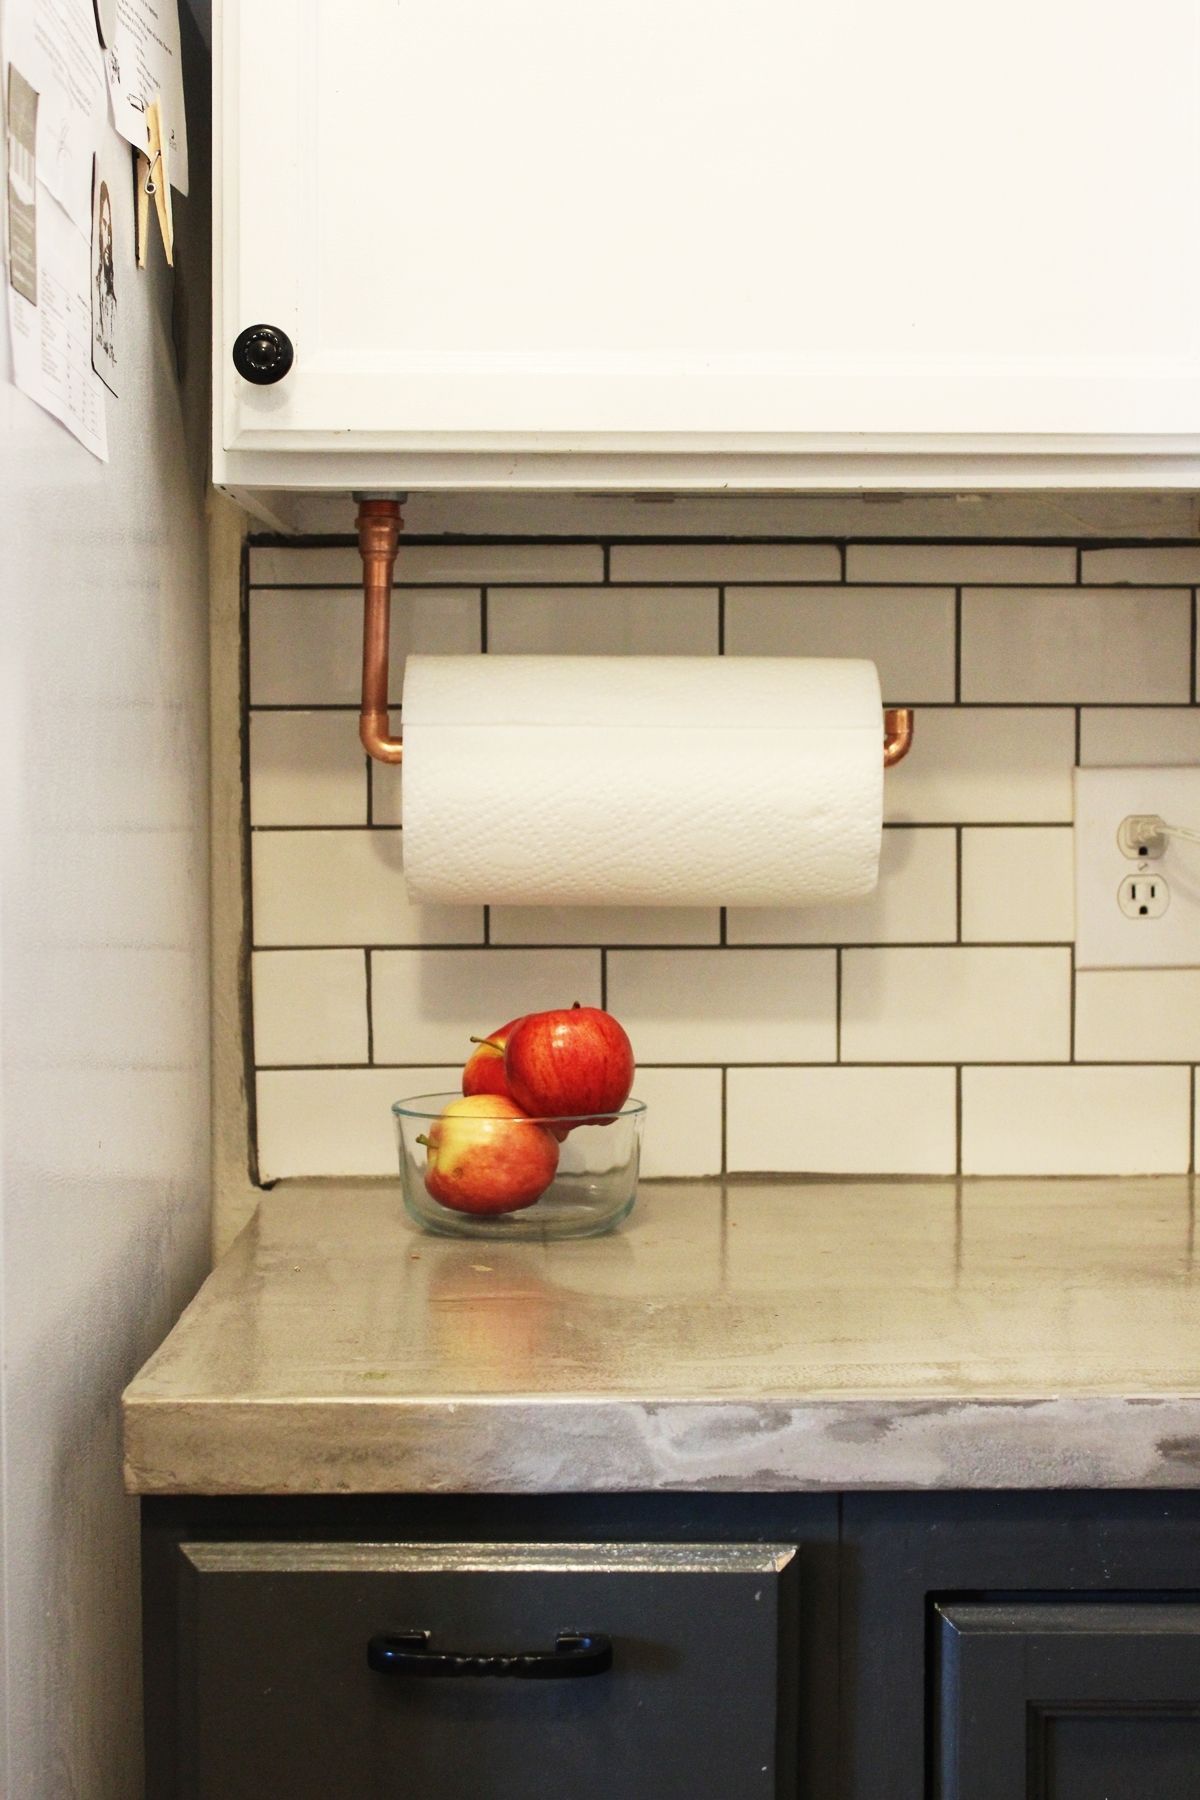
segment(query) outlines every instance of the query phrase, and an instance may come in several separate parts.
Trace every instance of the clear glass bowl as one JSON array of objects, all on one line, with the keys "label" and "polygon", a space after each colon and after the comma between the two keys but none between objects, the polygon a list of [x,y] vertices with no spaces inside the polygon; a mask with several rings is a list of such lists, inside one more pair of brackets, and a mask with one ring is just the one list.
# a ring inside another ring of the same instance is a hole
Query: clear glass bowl
[{"label": "clear glass bowl", "polygon": [[[636,1196],[640,1149],[646,1106],[632,1097],[619,1112],[597,1118],[516,1119],[482,1113],[474,1119],[466,1146],[459,1135],[455,1156],[445,1156],[446,1140],[431,1172],[429,1140],[448,1105],[463,1098],[460,1093],[431,1093],[399,1101],[393,1107],[406,1210],[424,1228],[438,1234],[508,1240],[584,1237],[606,1233],[630,1213]],[[548,1184],[529,1198],[552,1169]]]}]

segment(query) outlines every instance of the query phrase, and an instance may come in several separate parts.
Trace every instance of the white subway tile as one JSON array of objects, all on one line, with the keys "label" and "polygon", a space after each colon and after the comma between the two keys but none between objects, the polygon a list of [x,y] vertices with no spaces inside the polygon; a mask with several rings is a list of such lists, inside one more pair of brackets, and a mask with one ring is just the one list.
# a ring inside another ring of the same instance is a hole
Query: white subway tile
[{"label": "white subway tile", "polygon": [[424,1092],[457,1092],[461,1075],[458,1066],[397,1069],[289,1070],[258,1072],[256,1084],[259,1177],[264,1182],[297,1177],[392,1177],[399,1183],[399,1159],[391,1110],[392,1103]]},{"label": "white subway tile", "polygon": [[966,947],[924,949],[894,948],[844,951],[842,959],[842,1061],[851,1062],[1030,1061],[1064,1059],[1070,1055],[1070,951],[1058,948]]},{"label": "white subway tile", "polygon": [[926,544],[890,542],[848,545],[846,579],[850,582],[946,582],[957,584],[972,582],[1031,584],[1074,582],[1076,555],[1074,547],[996,543],[982,545],[962,543]]},{"label": "white subway tile", "polygon": [[362,560],[355,545],[273,545],[251,547],[249,554],[249,585],[293,586],[317,584],[324,586],[348,585],[362,587]]},{"label": "white subway tile", "polygon": [[627,1028],[640,1061],[663,1064],[833,1060],[836,1053],[836,957],[831,950],[716,950],[611,951],[608,958],[608,1006]]},{"label": "white subway tile", "polygon": [[626,907],[543,907],[493,906],[490,913],[490,940],[497,944],[545,945],[716,944],[720,939],[720,921],[718,908]]},{"label": "white subway tile", "polygon": [[1074,936],[1074,880],[1073,831],[1068,827],[996,827],[964,830],[962,842],[962,935],[965,942],[1070,942]]},{"label": "white subway tile", "polygon": [[366,1062],[368,1058],[366,955],[362,949],[256,951],[252,957],[253,1013],[255,1061],[260,1066]]},{"label": "white subway tile", "polygon": [[1200,707],[1136,708],[1084,708],[1081,715],[1080,765],[1086,767],[1149,767],[1200,763]]},{"label": "white subway tile", "polygon": [[375,952],[372,957],[372,989],[375,1059],[379,1062],[463,1062],[471,1052],[470,1037],[489,1033],[522,1013],[570,1007],[577,1000],[587,1006],[600,1004],[600,956],[598,951],[553,949],[533,950],[486,949],[469,951],[423,950]]},{"label": "white subway tile", "polygon": [[885,818],[898,822],[1064,822],[1072,820],[1075,714],[1068,708],[963,708],[923,708],[916,713],[913,747],[905,759],[886,773],[884,785]]},{"label": "white subway tile", "polygon": [[370,773],[372,797],[372,822],[378,826],[401,826],[403,822],[403,764],[385,764],[373,759],[370,763]]},{"label": "white subway tile", "polygon": [[1133,547],[1116,547],[1082,551],[1082,578],[1084,582],[1127,584],[1131,585],[1164,583],[1185,585],[1200,584],[1200,545],[1174,546],[1156,546],[1147,544]]},{"label": "white subway tile", "polygon": [[964,1069],[962,1080],[962,1171],[968,1175],[1149,1175],[1187,1172],[1189,1161],[1190,1070],[1182,1068],[1056,1066]]},{"label": "white subway tile", "polygon": [[477,545],[407,544],[401,543],[397,556],[396,575],[397,583],[476,582],[480,584],[542,582],[554,583],[601,582],[604,576],[604,554],[600,544],[512,543],[486,543]]},{"label": "white subway tile", "polygon": [[960,651],[963,701],[1078,702],[1178,702],[1191,698],[1191,594],[1184,590],[1079,588],[1053,589],[974,588],[963,592]]},{"label": "white subway tile", "polygon": [[951,588],[835,587],[729,589],[726,596],[725,647],[727,654],[865,658],[877,664],[885,703],[952,701],[955,697],[955,594]]},{"label": "white subway tile", "polygon": [[837,545],[821,543],[677,543],[614,544],[610,552],[610,578],[613,582],[648,581],[735,582],[756,581],[840,581],[841,561]]},{"label": "white subway tile", "polygon": [[712,1176],[721,1172],[722,1128],[721,1070],[714,1069],[638,1067],[633,1094],[647,1105],[640,1173],[643,1179]]},{"label": "white subway tile", "polygon": [[731,1172],[838,1174],[953,1174],[956,1164],[956,1081],[954,1068],[835,1068],[730,1070],[727,1079],[728,1166]]},{"label": "white subway tile", "polygon": [[637,654],[716,655],[718,648],[718,595],[715,588],[609,588],[598,594],[595,588],[497,588],[488,595],[488,652],[536,654],[593,655]]},{"label": "white subway tile", "polygon": [[1079,971],[1076,978],[1076,1058],[1082,1062],[1200,1062],[1200,968]]},{"label": "white subway tile", "polygon": [[[461,1070],[450,1065],[425,1068],[260,1072],[257,1078],[259,1167],[262,1180],[296,1177],[399,1176],[391,1109],[393,1102],[424,1092],[452,1092],[458,1089]],[[721,1076],[719,1070],[639,1070],[635,1091],[648,1107],[641,1166],[642,1179],[719,1175],[721,1163]]]},{"label": "white subway tile", "polygon": [[[252,706],[358,705],[361,699],[362,601],[357,593],[324,589],[295,589],[251,593],[249,618],[250,698]],[[393,703],[400,701],[405,657],[411,652],[450,654],[477,652],[481,644],[481,601],[476,589],[414,590],[395,596],[392,608],[389,686]]]},{"label": "white subway tile", "polygon": [[348,711],[269,711],[250,714],[250,818],[253,825],[350,825],[367,823],[367,762],[359,740],[356,712]]},{"label": "white subway tile", "polygon": [[[598,544],[514,543],[467,544],[407,543],[401,538],[396,560],[395,577],[396,584],[520,582],[600,582],[603,578],[603,550]],[[251,550],[250,585],[346,584],[362,588],[362,563],[356,546],[260,547]]]},{"label": "white subway tile", "polygon": [[408,901],[402,877],[402,835],[399,831],[362,830],[256,831],[252,834],[252,881],[254,940],[257,946],[348,945],[443,943],[474,944],[483,941],[483,916],[481,907],[415,906]]},{"label": "white subway tile", "polygon": [[955,833],[952,829],[890,828],[883,832],[878,886],[872,894],[860,900],[832,906],[781,908],[731,908],[727,916],[728,939],[731,944],[937,943],[953,941],[957,934],[957,862]]}]

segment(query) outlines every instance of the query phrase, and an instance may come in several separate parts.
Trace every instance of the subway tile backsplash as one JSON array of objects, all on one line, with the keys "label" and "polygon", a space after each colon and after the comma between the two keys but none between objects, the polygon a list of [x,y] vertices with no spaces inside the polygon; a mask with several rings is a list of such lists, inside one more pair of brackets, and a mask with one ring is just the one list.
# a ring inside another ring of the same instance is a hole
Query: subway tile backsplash
[{"label": "subway tile backsplash", "polygon": [[919,708],[913,753],[887,777],[881,888],[859,904],[811,909],[448,908],[410,906],[403,891],[402,772],[367,764],[356,741],[361,615],[357,550],[344,542],[251,546],[247,611],[248,785],[253,943],[250,961],[259,1177],[388,1175],[395,1169],[389,1104],[403,1094],[454,1087],[471,1036],[535,1006],[604,1001],[627,1022],[640,1056],[638,1091],[652,1107],[644,1167],[649,1176],[694,1177],[728,1172],[897,1176],[1170,1173],[1194,1166],[1200,971],[1074,971],[1071,772],[1076,765],[1200,761],[1195,649],[1200,550],[1195,546],[733,539],[722,541],[403,542],[398,559],[390,687],[398,702],[407,652],[866,656],[878,664],[887,701]]}]

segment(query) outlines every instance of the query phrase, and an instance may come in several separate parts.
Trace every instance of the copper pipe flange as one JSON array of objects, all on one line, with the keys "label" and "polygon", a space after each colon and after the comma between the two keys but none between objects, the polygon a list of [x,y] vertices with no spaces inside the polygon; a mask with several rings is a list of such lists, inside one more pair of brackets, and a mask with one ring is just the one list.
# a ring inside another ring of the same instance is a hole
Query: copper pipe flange
[{"label": "copper pipe flange", "polygon": [[885,769],[893,767],[907,755],[912,745],[914,733],[914,714],[911,708],[885,709],[884,717],[883,765]]},{"label": "copper pipe flange", "polygon": [[400,764],[403,754],[402,740],[390,734],[388,695],[391,588],[399,536],[402,526],[399,502],[394,499],[365,499],[360,502],[356,519],[363,566],[364,609],[361,707],[359,729],[361,744],[372,758],[388,764]]}]

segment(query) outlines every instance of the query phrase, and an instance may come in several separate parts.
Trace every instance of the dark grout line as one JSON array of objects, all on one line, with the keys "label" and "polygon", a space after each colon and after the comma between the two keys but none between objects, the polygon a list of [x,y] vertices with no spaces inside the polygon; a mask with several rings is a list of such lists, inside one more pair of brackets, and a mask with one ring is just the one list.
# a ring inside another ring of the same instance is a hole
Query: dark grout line
[{"label": "dark grout line", "polygon": [[[885,1061],[795,1061],[749,1062],[643,1061],[637,1066],[644,1070],[719,1072],[723,1070],[870,1071],[891,1072],[920,1069],[979,1069],[995,1071],[1015,1069],[1043,1069],[1051,1071],[1117,1069],[1184,1069],[1192,1072],[1196,1066],[1188,1060],[1164,1059],[1131,1062],[1108,1059],[1073,1063],[1066,1059],[1037,1059],[968,1061],[957,1063],[949,1055],[939,1060]],[[452,1061],[433,1055],[414,1062],[376,1061],[372,1063],[330,1063],[257,1064],[256,1073],[351,1071],[456,1066]]]},{"label": "dark grout line", "polygon": [[[1112,550],[1148,551],[1163,548],[1198,549],[1194,536],[998,535],[935,535],[907,533],[902,536],[848,533],[687,533],[662,536],[646,531],[630,534],[564,533],[412,533],[404,532],[405,546],[445,548],[527,547],[531,545],[590,547],[602,541],[615,546],[702,544],[719,546],[768,544],[883,547],[934,546],[1009,549],[1069,548],[1079,551]],[[293,534],[263,530],[247,533],[247,549],[357,549],[357,538],[353,532],[317,532]],[[1135,585],[1123,580],[1099,585],[1124,586]]]},{"label": "dark grout line", "polygon": [[[890,695],[885,698],[885,705],[911,705],[922,710],[950,713],[960,712],[1017,711],[1023,712],[1062,711],[1079,708],[1090,711],[1122,711],[1155,712],[1186,709],[1193,704],[1189,697],[1158,701],[1143,701],[1117,698],[1097,701],[1080,701],[1068,699],[1049,701],[1000,700],[996,701],[970,700],[966,701],[923,699],[909,695]],[[285,701],[270,702],[256,701],[248,709],[251,714],[298,713],[338,713],[356,717],[360,708],[357,701],[317,702],[297,698]],[[400,701],[393,696],[391,703],[393,711],[399,707]]]},{"label": "dark grout line", "polygon": [[254,920],[250,813],[251,801],[250,729],[250,626],[249,547],[243,540],[239,561],[238,655],[238,687],[237,718],[240,788],[238,828],[238,852],[243,905],[241,933],[237,951],[237,969],[241,1062],[246,1111],[247,1141],[247,1176],[252,1187],[260,1186],[252,966],[254,939]]},{"label": "dark grout line", "polygon": [[835,1052],[834,1061],[839,1065],[842,1061],[842,1012],[843,990],[843,949],[840,945],[836,950],[835,969]]},{"label": "dark grout line", "polygon": [[[257,953],[364,949],[420,954],[426,951],[469,950],[513,951],[598,950],[604,953],[643,954],[677,953],[686,956],[717,953],[722,950],[752,953],[803,953],[815,956],[845,951],[880,953],[917,951],[1040,950],[1072,948],[1073,940],[959,940],[951,938],[899,942],[859,941],[800,942],[785,940],[724,945],[716,941],[697,943],[673,941],[651,942],[602,941],[594,938],[574,941],[442,940],[402,943],[381,941],[369,943],[301,942],[281,944],[254,944]],[[486,906],[463,909],[488,913],[495,909]]]},{"label": "dark grout line", "polygon": [[367,1026],[367,1055],[368,1063],[373,1065],[375,1061],[374,1048],[373,996],[372,975],[372,951],[366,947],[363,952],[365,963],[365,983]]},{"label": "dark grout line", "polygon": [[[1027,829],[1060,829],[1071,826],[1072,820],[1067,817],[1052,819],[990,819],[956,821],[949,819],[894,819],[881,822],[884,831],[952,831],[958,829],[982,830]],[[307,822],[289,824],[264,822],[252,825],[250,829],[255,833],[359,831],[369,830],[400,831],[403,826],[385,821],[362,821],[351,823],[314,819]],[[743,908],[738,910],[772,910]]]}]

